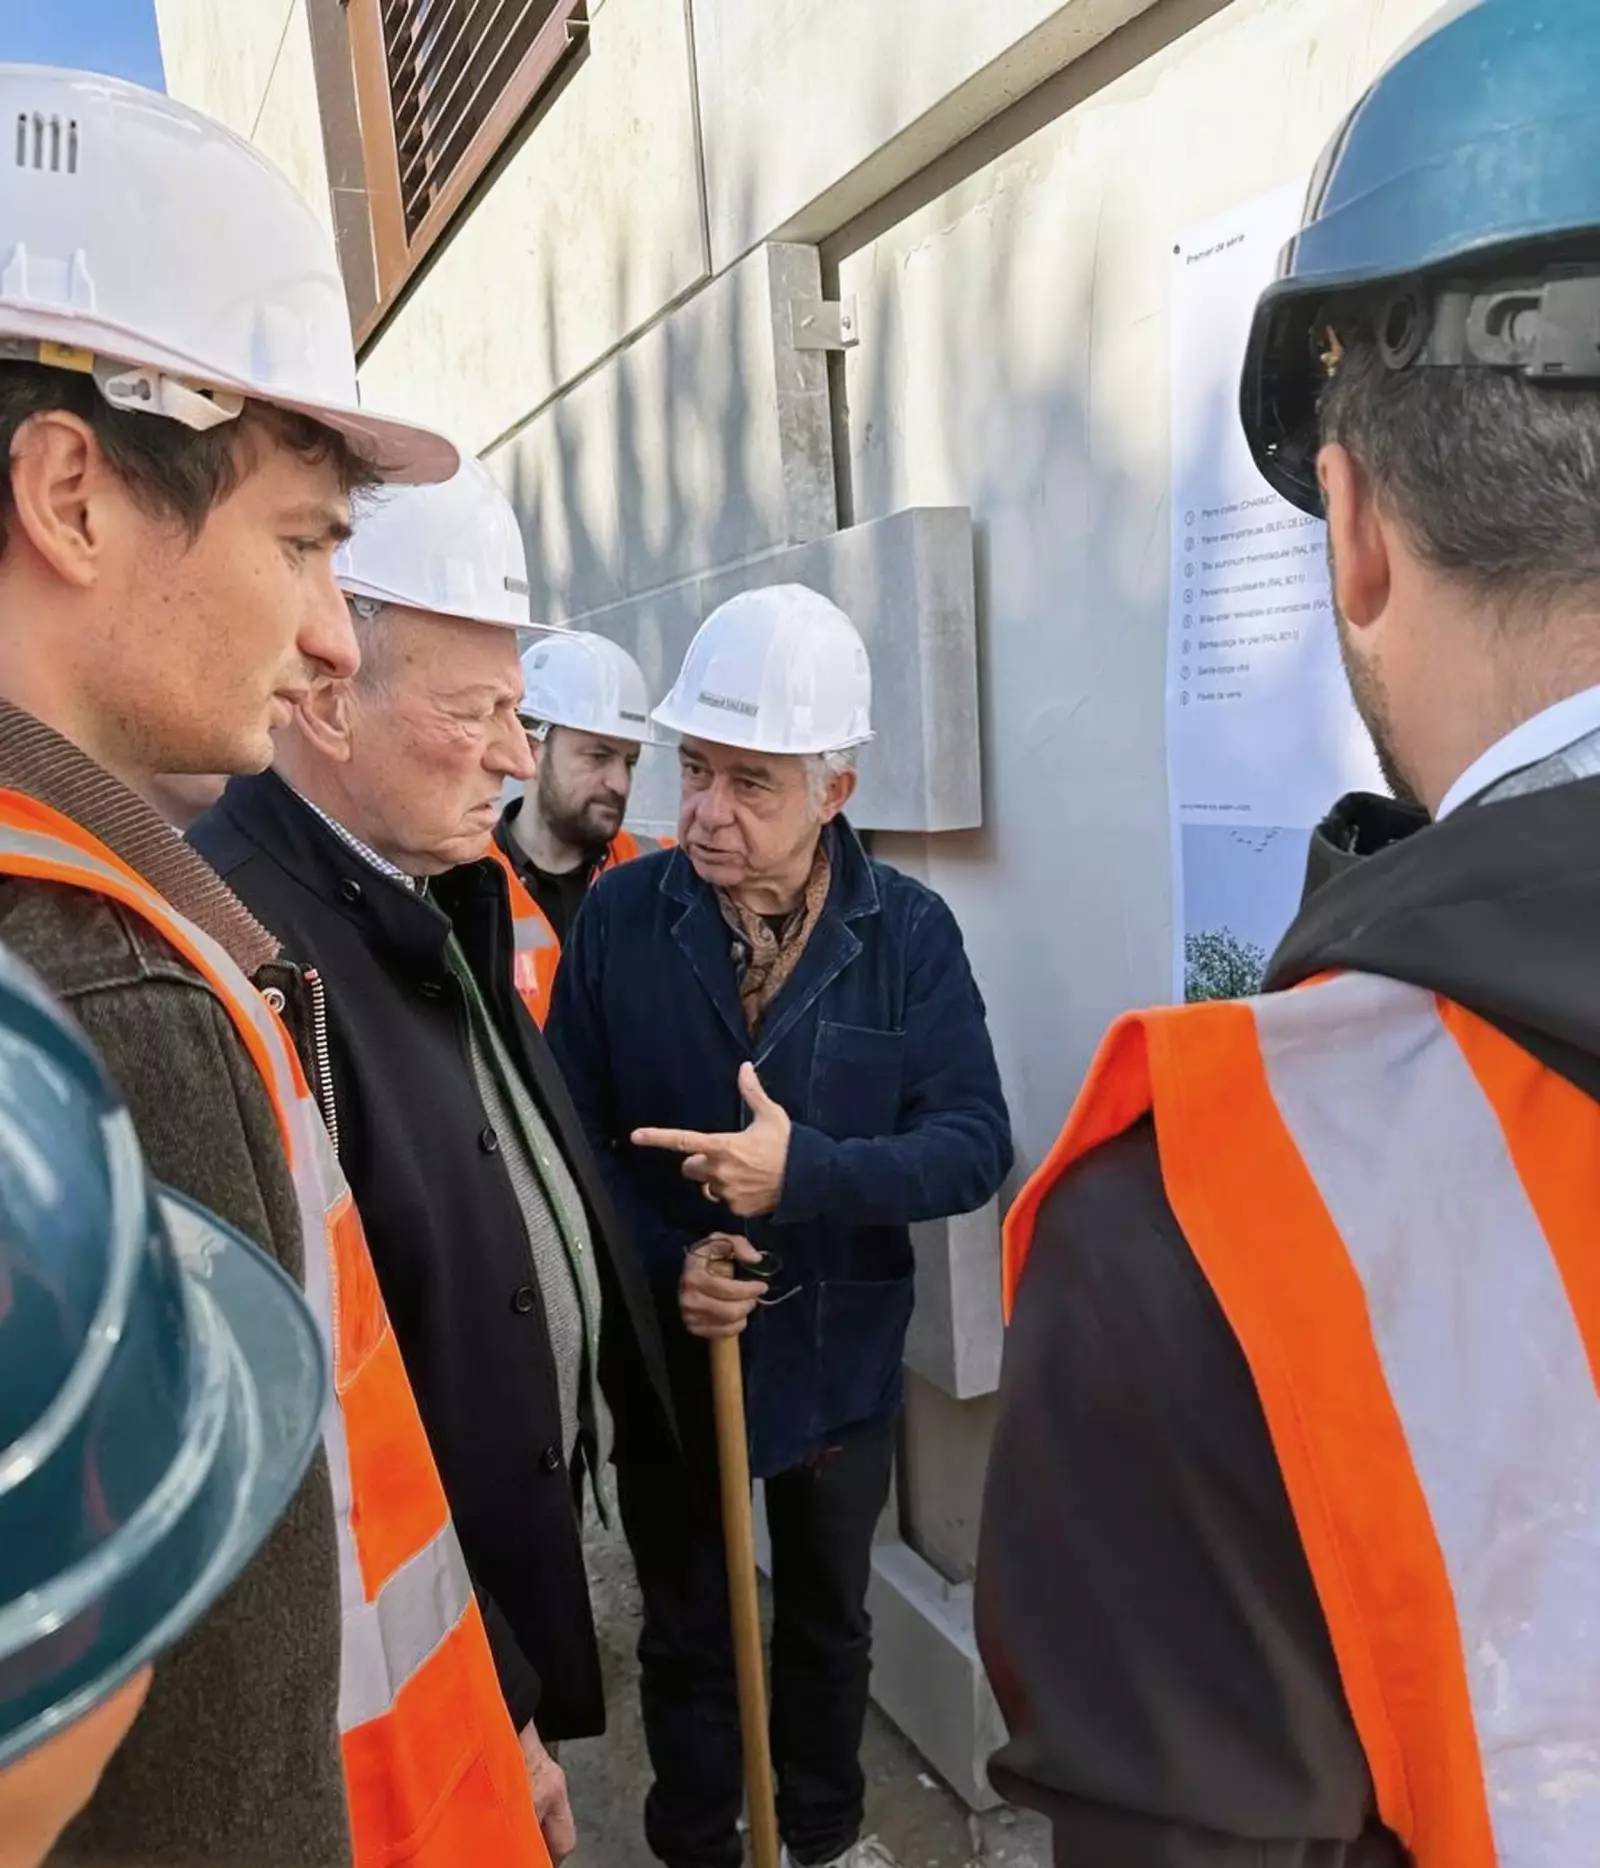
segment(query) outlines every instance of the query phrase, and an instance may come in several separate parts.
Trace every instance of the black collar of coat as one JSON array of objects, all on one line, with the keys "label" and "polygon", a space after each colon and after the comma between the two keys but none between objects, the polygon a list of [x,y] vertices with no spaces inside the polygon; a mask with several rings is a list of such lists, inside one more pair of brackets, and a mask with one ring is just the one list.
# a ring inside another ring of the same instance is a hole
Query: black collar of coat
[{"label": "black collar of coat", "polygon": [[368,946],[388,964],[430,977],[440,974],[450,934],[486,900],[492,902],[506,885],[497,865],[487,860],[467,864],[431,881],[425,894],[383,873],[350,846],[273,771],[231,780],[221,806],[236,825],[317,897],[357,926]]}]

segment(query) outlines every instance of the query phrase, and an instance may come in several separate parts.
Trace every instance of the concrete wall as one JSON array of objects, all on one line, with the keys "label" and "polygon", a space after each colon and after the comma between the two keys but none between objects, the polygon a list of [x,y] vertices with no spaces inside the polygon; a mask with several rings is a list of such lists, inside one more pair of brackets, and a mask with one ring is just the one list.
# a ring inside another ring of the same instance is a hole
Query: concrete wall
[{"label": "concrete wall", "polygon": [[[915,508],[965,508],[972,514],[983,829],[931,836],[880,835],[877,848],[938,886],[959,916],[991,1015],[1025,1171],[1049,1146],[1108,1019],[1169,987],[1171,906],[1163,731],[1170,248],[1185,226],[1307,172],[1345,107],[1437,3],[1433,0],[660,0],[610,0],[594,9],[590,51],[366,356],[366,396],[442,423],[486,455],[523,514],[542,612],[621,626],[760,557]],[[994,1214],[918,1236],[928,1302],[914,1345],[897,1514],[906,1542],[885,1544],[874,1596],[893,1613],[879,1691],[887,1704],[914,1710],[916,1655],[929,1656],[926,1685],[972,1670],[966,1606],[996,1359]],[[275,145],[314,192],[305,102],[293,102],[301,0],[234,0],[224,49],[209,0],[157,0],[170,85]],[[788,299],[833,285],[856,301],[858,345],[831,361],[798,358],[784,336]],[[977,1684],[953,1718],[920,1734],[952,1781],[969,1787],[993,1714]]]},{"label": "concrete wall", "polygon": [[1432,0],[1237,0],[1179,35],[1172,28],[1205,9],[1163,4],[1082,60],[1053,85],[1062,113],[939,193],[879,211],[889,226],[837,260],[840,290],[855,297],[862,340],[845,362],[853,517],[859,521],[910,504],[966,503],[975,515],[987,786],[983,832],[902,845],[880,838],[880,853],[911,856],[954,906],[982,972],[1025,1167],[1046,1151],[1106,1023],[1126,1006],[1165,996],[1171,976],[1170,869],[1163,729],[1169,391],[1167,301],[1171,242],[1182,227],[1308,171],[1340,115],[1385,58],[1433,11]]},{"label": "concrete wall", "polygon": [[707,275],[688,28],[683,0],[618,0],[594,14],[587,59],[563,88],[364,359],[363,394],[377,406],[393,406],[447,427],[479,453]]},{"label": "concrete wall", "polygon": [[169,93],[205,110],[254,143],[283,168],[330,229],[333,223],[313,67],[307,5],[321,0],[181,0],[156,0],[156,18]]},{"label": "concrete wall", "polygon": [[[540,619],[567,622],[756,553],[821,538],[837,525],[826,363],[822,353],[796,353],[789,337],[790,306],[796,299],[821,295],[821,274],[815,246],[772,244],[747,256],[615,352],[536,414],[486,458],[522,515]],[[378,402],[369,371],[363,389]]]},{"label": "concrete wall", "polygon": [[852,0],[693,0],[711,258],[718,269],[779,229],[788,237],[816,238],[831,231],[1125,21],[1152,5],[1154,0],[988,0],[978,5],[952,0],[863,5]]}]

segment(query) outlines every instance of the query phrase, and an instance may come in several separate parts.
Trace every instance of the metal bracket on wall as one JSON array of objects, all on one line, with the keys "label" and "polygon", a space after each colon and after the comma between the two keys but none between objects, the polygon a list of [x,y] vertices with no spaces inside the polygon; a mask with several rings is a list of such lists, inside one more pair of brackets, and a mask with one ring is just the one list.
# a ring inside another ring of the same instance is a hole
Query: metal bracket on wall
[{"label": "metal bracket on wall", "polygon": [[852,295],[840,301],[816,300],[795,300],[791,306],[791,331],[793,347],[798,350],[844,351],[857,345],[859,337],[855,300]]}]

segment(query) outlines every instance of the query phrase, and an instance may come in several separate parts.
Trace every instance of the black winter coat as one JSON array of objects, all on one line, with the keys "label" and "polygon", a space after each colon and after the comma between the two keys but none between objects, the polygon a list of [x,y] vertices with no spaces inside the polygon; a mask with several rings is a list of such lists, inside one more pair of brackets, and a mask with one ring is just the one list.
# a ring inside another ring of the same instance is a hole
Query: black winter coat
[{"label": "black winter coat", "polygon": [[563,1459],[558,1391],[540,1294],[512,1184],[479,1100],[469,1055],[466,996],[445,962],[452,927],[489,1007],[584,1195],[603,1287],[601,1380],[616,1417],[619,1446],[659,1449],[670,1417],[659,1328],[644,1277],[616,1219],[566,1089],[542,1037],[512,991],[511,924],[504,876],[492,860],[462,866],[418,896],[364,862],[274,774],[232,780],[220,804],[195,827],[190,837],[296,961],[319,972],[326,987],[329,1057],[303,1059],[316,1090],[333,1094],[340,1157],[360,1209],[382,1287],[488,1625],[503,1690],[519,1728],[534,1716],[546,1740],[592,1735],[605,1726],[600,1670],[582,1557],[576,1475]]}]

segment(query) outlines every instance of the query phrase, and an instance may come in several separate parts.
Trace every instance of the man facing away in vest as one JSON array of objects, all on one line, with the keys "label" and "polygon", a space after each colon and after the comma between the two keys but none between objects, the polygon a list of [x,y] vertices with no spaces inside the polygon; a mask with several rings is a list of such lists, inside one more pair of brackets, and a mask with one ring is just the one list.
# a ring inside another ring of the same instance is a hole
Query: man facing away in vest
[{"label": "man facing away in vest", "polygon": [[1306,512],[1326,511],[1337,628],[1355,696],[1396,792],[1434,820],[1323,881],[1277,954],[1263,999],[1139,1014],[1113,1032],[1058,1146],[1018,1201],[1006,1236],[1015,1307],[976,1583],[980,1641],[1012,1735],[993,1767],[999,1789],[1053,1817],[1058,1861],[1151,1868],[1566,1868],[1600,1854],[1600,868],[1600,13],[1589,0],[1486,0],[1448,13],[1378,79],[1320,167],[1303,226],[1259,308],[1242,384],[1245,426],[1263,474]]},{"label": "man facing away in vest", "polygon": [[[449,1599],[458,1563],[436,1475],[376,1296],[352,1313],[365,1251],[269,1003],[293,1021],[305,1011],[306,985],[216,875],[136,793],[157,773],[259,770],[295,702],[319,679],[351,674],[358,651],[331,569],[355,489],[379,476],[439,480],[455,468],[448,442],[358,410],[347,316],[332,242],[286,180],[251,148],[194,111],[116,80],[23,66],[0,67],[0,106],[36,134],[0,179],[12,259],[0,284],[0,431],[9,461],[0,506],[0,937],[56,990],[103,1054],[156,1176],[227,1220],[309,1287],[344,1273],[335,1356],[350,1390],[372,1399],[388,1502],[367,1485],[372,1438],[330,1409],[320,1454],[282,1524],[222,1603],[162,1662],[132,1733],[53,1861],[204,1868],[343,1868],[348,1862],[443,1863],[432,1842],[443,1832],[520,1836],[511,1860],[544,1862],[525,1778],[474,1612],[438,1629],[457,1684],[454,1731],[472,1730],[450,1785],[432,1774],[458,1762],[395,1751],[392,1705],[369,1698],[357,1723],[350,1686],[420,1684],[386,1642],[390,1623],[421,1639],[434,1626],[387,1589],[408,1554],[427,1556],[435,1607]],[[100,1513],[122,1515],[126,1473],[95,1473]],[[431,1695],[424,1685],[409,1707],[409,1738]],[[385,1370],[386,1394],[373,1398],[368,1371]],[[351,1543],[351,1496],[367,1515]]]},{"label": "man facing away in vest", "polygon": [[641,748],[655,742],[644,675],[632,656],[606,637],[583,632],[551,633],[524,656],[524,716],[535,770],[519,798],[508,804],[496,829],[492,852],[506,872],[516,930],[516,985],[524,1003],[542,1029],[546,1021],[559,953],[589,888],[605,870],[651,849],[670,847],[670,838],[640,840],[622,828]]}]

